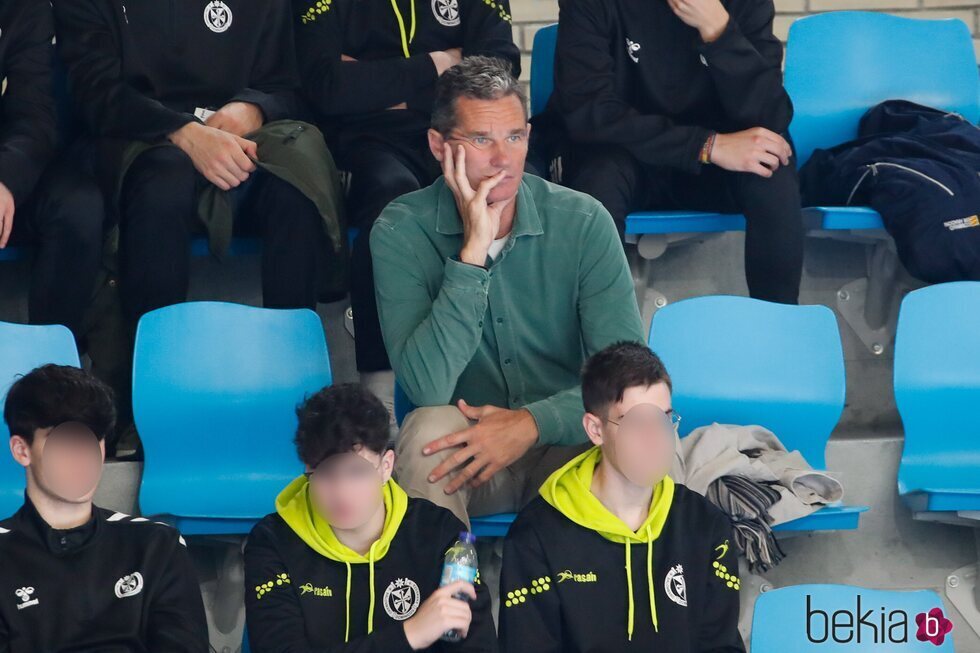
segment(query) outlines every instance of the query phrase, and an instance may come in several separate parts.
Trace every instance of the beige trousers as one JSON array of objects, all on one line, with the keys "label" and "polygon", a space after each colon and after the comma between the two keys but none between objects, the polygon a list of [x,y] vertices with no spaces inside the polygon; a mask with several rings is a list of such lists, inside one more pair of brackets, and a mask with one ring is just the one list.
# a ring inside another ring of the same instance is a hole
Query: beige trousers
[{"label": "beige trousers", "polygon": [[539,488],[549,475],[574,457],[588,449],[592,445],[534,447],[512,465],[498,472],[490,481],[474,489],[465,486],[449,496],[443,490],[455,475],[455,471],[434,484],[428,481],[429,474],[446,458],[454,453],[452,448],[427,456],[422,454],[423,447],[433,441],[451,433],[464,429],[476,423],[466,418],[454,405],[417,408],[404,419],[398,439],[394,474],[397,482],[412,497],[423,498],[450,510],[469,528],[469,517],[517,511],[537,496]]}]

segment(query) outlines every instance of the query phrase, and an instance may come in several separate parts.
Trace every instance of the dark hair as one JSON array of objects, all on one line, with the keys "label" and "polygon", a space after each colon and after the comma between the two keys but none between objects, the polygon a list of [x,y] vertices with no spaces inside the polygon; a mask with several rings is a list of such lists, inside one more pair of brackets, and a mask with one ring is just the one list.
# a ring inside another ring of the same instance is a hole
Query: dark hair
[{"label": "dark hair", "polygon": [[308,398],[297,408],[298,426],[294,440],[300,461],[313,468],[330,456],[351,452],[362,447],[380,454],[387,450],[389,439],[389,413],[379,399],[370,391],[358,384],[350,383],[328,386]]},{"label": "dark hair", "polygon": [[8,391],[4,407],[4,419],[12,435],[22,436],[30,445],[37,430],[56,426],[66,422],[79,422],[89,427],[101,441],[115,429],[116,413],[112,391],[103,381],[77,367],[49,364],[37,368],[16,380]]},{"label": "dark hair", "polygon": [[430,127],[446,137],[457,125],[456,100],[461,97],[480,100],[495,100],[508,96],[516,96],[521,103],[526,119],[528,115],[526,94],[517,79],[513,76],[510,63],[494,57],[480,56],[465,57],[462,62],[446,70],[437,80]]},{"label": "dark hair", "polygon": [[637,342],[622,341],[609,346],[590,357],[583,367],[581,388],[584,407],[587,412],[597,415],[604,415],[611,405],[622,400],[626,389],[633,387],[647,387],[662,382],[672,391],[672,381],[661,359],[645,345]]}]

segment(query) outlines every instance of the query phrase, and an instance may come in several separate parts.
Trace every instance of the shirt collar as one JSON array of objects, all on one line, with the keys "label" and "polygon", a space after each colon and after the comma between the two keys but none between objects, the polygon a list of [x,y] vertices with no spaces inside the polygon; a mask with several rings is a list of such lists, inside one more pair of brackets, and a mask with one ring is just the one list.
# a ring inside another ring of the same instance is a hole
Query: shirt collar
[{"label": "shirt collar", "polygon": [[[543,235],[544,231],[542,223],[526,181],[522,178],[516,200],[516,207],[515,222],[511,232],[512,237]],[[463,235],[463,227],[454,196],[442,176],[436,183],[438,187],[437,202],[437,213],[436,232],[445,235]]]},{"label": "shirt collar", "polygon": [[54,529],[45,521],[25,491],[25,501],[22,511],[23,515],[33,528],[40,540],[45,543],[49,551],[56,555],[65,555],[83,547],[89,543],[93,538],[97,529],[96,508],[92,505],[92,517],[83,525],[69,529]]}]

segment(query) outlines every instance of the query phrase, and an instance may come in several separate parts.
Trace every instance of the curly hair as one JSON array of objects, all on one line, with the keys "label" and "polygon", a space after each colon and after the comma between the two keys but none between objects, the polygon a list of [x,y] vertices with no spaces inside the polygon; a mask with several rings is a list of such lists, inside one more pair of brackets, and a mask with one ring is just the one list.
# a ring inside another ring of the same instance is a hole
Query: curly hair
[{"label": "curly hair", "polygon": [[363,448],[380,454],[385,452],[389,445],[389,413],[379,399],[367,389],[358,384],[350,383],[328,386],[308,398],[297,408],[298,426],[294,440],[299,458],[303,463],[312,468],[331,456],[351,452]]}]

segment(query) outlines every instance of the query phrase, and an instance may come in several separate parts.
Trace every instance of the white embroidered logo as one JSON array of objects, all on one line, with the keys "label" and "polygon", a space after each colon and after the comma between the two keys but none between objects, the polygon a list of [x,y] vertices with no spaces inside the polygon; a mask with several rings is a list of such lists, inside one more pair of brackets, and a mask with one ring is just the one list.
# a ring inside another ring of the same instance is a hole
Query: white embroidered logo
[{"label": "white embroidered logo", "polygon": [[671,568],[666,577],[664,586],[667,596],[674,602],[683,607],[687,607],[686,582],[683,575],[683,569],[682,565],[678,564]]},{"label": "white embroidered logo", "polygon": [[383,596],[383,605],[390,618],[399,621],[403,621],[413,616],[420,605],[421,597],[418,585],[413,581],[407,578],[399,578],[390,583]]},{"label": "white embroidered logo", "polygon": [[115,585],[115,595],[121,599],[137,595],[142,591],[144,582],[141,573],[135,572],[119,579]]},{"label": "white embroidered logo", "polygon": [[204,21],[207,27],[212,31],[216,33],[221,33],[227,31],[232,24],[233,16],[231,9],[221,0],[214,0],[206,5],[204,12]]},{"label": "white embroidered logo", "polygon": [[460,14],[458,0],[432,0],[432,10],[434,15],[438,22],[444,26],[451,27],[460,25]]},{"label": "white embroidered logo", "polygon": [[23,587],[15,591],[15,595],[20,599],[21,603],[17,604],[17,609],[20,610],[32,606],[39,605],[39,599],[30,599],[35,592],[35,587]]},{"label": "white embroidered logo", "polygon": [[635,63],[639,63],[638,53],[642,46],[639,43],[635,42],[628,38],[626,38],[627,52],[629,56]]}]

